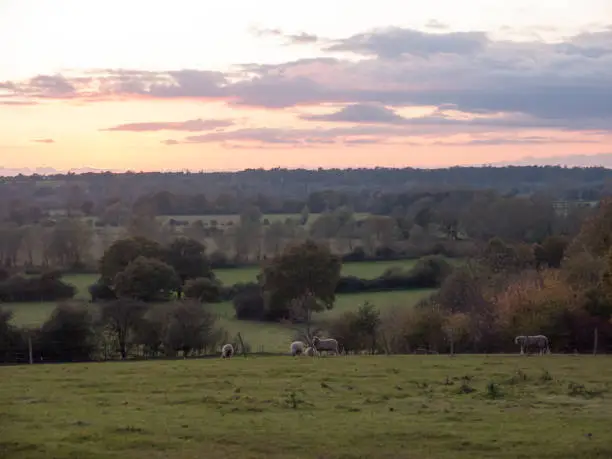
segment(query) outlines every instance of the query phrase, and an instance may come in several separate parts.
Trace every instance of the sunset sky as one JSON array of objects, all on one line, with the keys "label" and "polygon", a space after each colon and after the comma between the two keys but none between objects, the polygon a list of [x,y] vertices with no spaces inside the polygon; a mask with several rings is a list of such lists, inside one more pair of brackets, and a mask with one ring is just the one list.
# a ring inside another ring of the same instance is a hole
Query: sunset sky
[{"label": "sunset sky", "polygon": [[433,166],[494,163],[528,157],[537,158],[612,153],[612,0],[375,0],[226,0],[219,2],[212,0],[0,0],[0,168],[11,169],[46,167],[62,170],[86,168],[121,170],[233,170],[254,167],[314,167]]}]

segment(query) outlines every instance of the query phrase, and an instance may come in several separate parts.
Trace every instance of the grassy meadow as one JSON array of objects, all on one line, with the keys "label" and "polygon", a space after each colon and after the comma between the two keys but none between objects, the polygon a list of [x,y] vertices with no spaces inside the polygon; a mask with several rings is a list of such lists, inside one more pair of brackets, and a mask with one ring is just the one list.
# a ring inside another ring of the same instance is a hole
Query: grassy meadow
[{"label": "grassy meadow", "polygon": [[[406,259],[402,260],[360,262],[344,263],[342,267],[342,275],[347,276],[354,276],[366,279],[373,279],[383,274],[389,267],[401,267],[407,269],[412,268],[417,260],[413,259]],[[236,269],[219,269],[214,271],[216,275],[224,285],[232,285],[241,282],[255,282],[260,271],[260,269],[257,265]]]},{"label": "grassy meadow", "polygon": [[[240,332],[244,339],[251,347],[253,352],[287,352],[288,346],[294,336],[294,330],[281,324],[241,321],[235,318],[232,302],[224,302],[210,305],[219,318],[219,325],[226,329],[232,337]],[[321,320],[332,318],[346,311],[354,310],[367,301],[375,305],[383,313],[391,307],[411,307],[421,299],[431,294],[433,290],[412,290],[408,291],[395,291],[338,295],[334,309],[316,315],[316,319]],[[20,326],[38,327],[48,318],[57,304],[53,302],[35,302],[33,303],[13,303],[1,304],[0,307],[13,311],[13,323]],[[380,275],[391,266],[399,266],[409,268],[414,264],[415,260],[399,260],[395,261],[348,263],[343,264],[343,275],[353,275],[364,278],[373,278]],[[222,269],[215,272],[225,286],[241,282],[255,281],[259,270],[257,266],[237,269]],[[78,292],[75,299],[89,301],[88,286],[96,281],[97,276],[89,274],[65,275],[64,280],[74,285]]]},{"label": "grassy meadow", "polygon": [[210,359],[0,367],[0,457],[27,459],[48,457],[101,459],[125,457],[182,459],[287,458],[394,458],[471,459],[477,458],[602,459],[612,457],[612,396],[612,361],[610,357],[570,356],[519,357],[519,356],[366,356],[312,358],[302,357],[237,357],[230,360]]}]

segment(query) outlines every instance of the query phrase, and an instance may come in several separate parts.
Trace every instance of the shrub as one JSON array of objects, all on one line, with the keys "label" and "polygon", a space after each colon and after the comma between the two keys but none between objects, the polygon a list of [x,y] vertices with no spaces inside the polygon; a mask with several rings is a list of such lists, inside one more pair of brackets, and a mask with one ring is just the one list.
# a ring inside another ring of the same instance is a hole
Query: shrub
[{"label": "shrub", "polygon": [[382,344],[380,334],[380,327],[381,321],[379,311],[371,304],[366,302],[356,311],[350,311],[346,312],[338,318],[332,321],[329,327],[330,336],[334,336],[338,340],[339,344],[347,353],[366,350],[373,353],[383,350],[380,346]]},{"label": "shrub", "polygon": [[428,288],[433,288],[439,286],[449,275],[453,270],[452,266],[443,258],[438,256],[427,256],[417,261],[416,265],[411,269],[406,271],[400,267],[393,267],[389,268],[379,277],[372,279],[363,279],[353,276],[347,276],[341,277],[336,287],[336,293],[346,293],[367,292],[407,289]]},{"label": "shrub", "polygon": [[28,351],[28,347],[22,332],[10,323],[12,316],[12,312],[0,309],[0,363],[10,363],[23,362],[27,361]]},{"label": "shrub", "polygon": [[42,326],[36,341],[36,347],[44,361],[60,361],[64,362],[89,360],[95,349],[95,334],[92,324],[92,318],[88,310],[82,305],[61,304],[56,307],[51,316]]},{"label": "shrub", "polygon": [[398,308],[389,312],[382,320],[381,328],[385,337],[390,353],[409,353],[421,348],[438,351],[446,347],[446,339],[444,331],[445,317],[442,311],[435,304],[429,307],[415,308]]},{"label": "shrub", "polygon": [[166,331],[164,338],[164,346],[167,352],[183,351],[183,356],[189,355],[193,350],[197,353],[213,348],[218,344],[214,327],[216,320],[214,315],[200,304],[194,301],[179,301],[170,304],[168,308],[168,319]]},{"label": "shrub", "polygon": [[64,300],[73,298],[76,293],[75,287],[62,281],[59,274],[56,273],[52,274],[45,274],[33,277],[13,276],[0,282],[0,301],[5,302],[53,301]]},{"label": "shrub", "polygon": [[265,302],[260,286],[254,285],[237,294],[233,300],[233,304],[235,311],[236,317],[241,320],[262,320],[265,316]]},{"label": "shrub", "polygon": [[104,282],[101,277],[96,283],[89,286],[88,290],[91,297],[91,301],[95,302],[99,300],[106,301],[116,300],[117,297],[113,289]]},{"label": "shrub", "polygon": [[436,255],[424,257],[418,260],[414,267],[410,271],[409,275],[415,279],[415,282],[423,288],[431,288],[440,286],[445,279],[450,275],[454,268],[442,256]]},{"label": "shrub", "polygon": [[346,262],[351,262],[364,261],[366,258],[366,254],[364,248],[360,246],[357,246],[349,253],[343,256],[343,261]]},{"label": "shrub", "polygon": [[220,301],[227,301],[234,300],[232,299],[241,293],[261,288],[259,284],[254,282],[249,282],[247,283],[239,283],[229,286],[225,287],[221,287],[220,294]]},{"label": "shrub", "polygon": [[220,300],[221,292],[221,285],[217,280],[203,277],[186,281],[183,291],[186,298],[194,299],[206,303],[218,302]]}]

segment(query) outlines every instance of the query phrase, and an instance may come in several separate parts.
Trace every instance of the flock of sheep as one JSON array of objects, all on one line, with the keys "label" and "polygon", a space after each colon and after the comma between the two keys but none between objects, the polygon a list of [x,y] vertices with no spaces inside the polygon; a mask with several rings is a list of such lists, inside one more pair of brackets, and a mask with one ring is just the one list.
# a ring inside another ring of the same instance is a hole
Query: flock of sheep
[{"label": "flock of sheep", "polygon": [[[320,355],[320,352],[324,351],[328,353],[332,352],[336,355],[340,355],[338,341],[332,338],[325,339],[321,339],[318,337],[314,337],[312,341],[312,346],[307,346],[303,341],[295,341],[291,343],[290,352],[292,356],[296,356],[303,355],[312,357]],[[225,344],[221,350],[221,358],[231,358],[235,353],[234,346],[231,344]]]},{"label": "flock of sheep", "polygon": [[[290,352],[292,356],[306,355],[312,357],[320,355],[321,350],[327,353],[333,352],[336,355],[340,355],[338,341],[332,338],[322,339],[318,337],[314,337],[312,341],[312,346],[308,346],[302,341],[295,341],[291,343]],[[540,355],[546,354],[550,354],[550,348],[548,336],[540,335],[529,336],[522,335],[515,337],[514,343],[520,345],[520,352],[522,356],[532,345],[537,347]],[[233,344],[226,344],[222,347],[221,354],[221,358],[231,358],[235,353]]]}]

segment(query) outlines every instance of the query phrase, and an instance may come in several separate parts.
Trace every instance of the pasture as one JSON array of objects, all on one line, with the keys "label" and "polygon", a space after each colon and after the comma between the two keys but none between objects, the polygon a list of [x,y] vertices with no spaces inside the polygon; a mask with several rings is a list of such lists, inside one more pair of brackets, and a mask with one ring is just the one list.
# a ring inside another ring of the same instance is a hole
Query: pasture
[{"label": "pasture", "polygon": [[[380,261],[354,262],[344,263],[342,267],[342,276],[354,276],[366,279],[372,279],[378,277],[391,267],[400,267],[405,269],[409,269],[413,267],[417,260],[415,259],[404,259],[400,260]],[[260,266],[249,266],[247,267],[232,269],[219,269],[215,270],[215,274],[224,285],[232,285],[241,282],[255,282],[260,271]]]},{"label": "pasture", "polygon": [[0,458],[25,459],[45,457],[130,458],[206,459],[245,458],[372,458],[493,459],[526,457],[539,459],[612,458],[612,436],[608,433],[612,420],[612,361],[610,357],[572,356],[518,357],[520,356],[365,356],[312,358],[302,357],[236,357],[230,360],[210,359],[0,367]]}]

